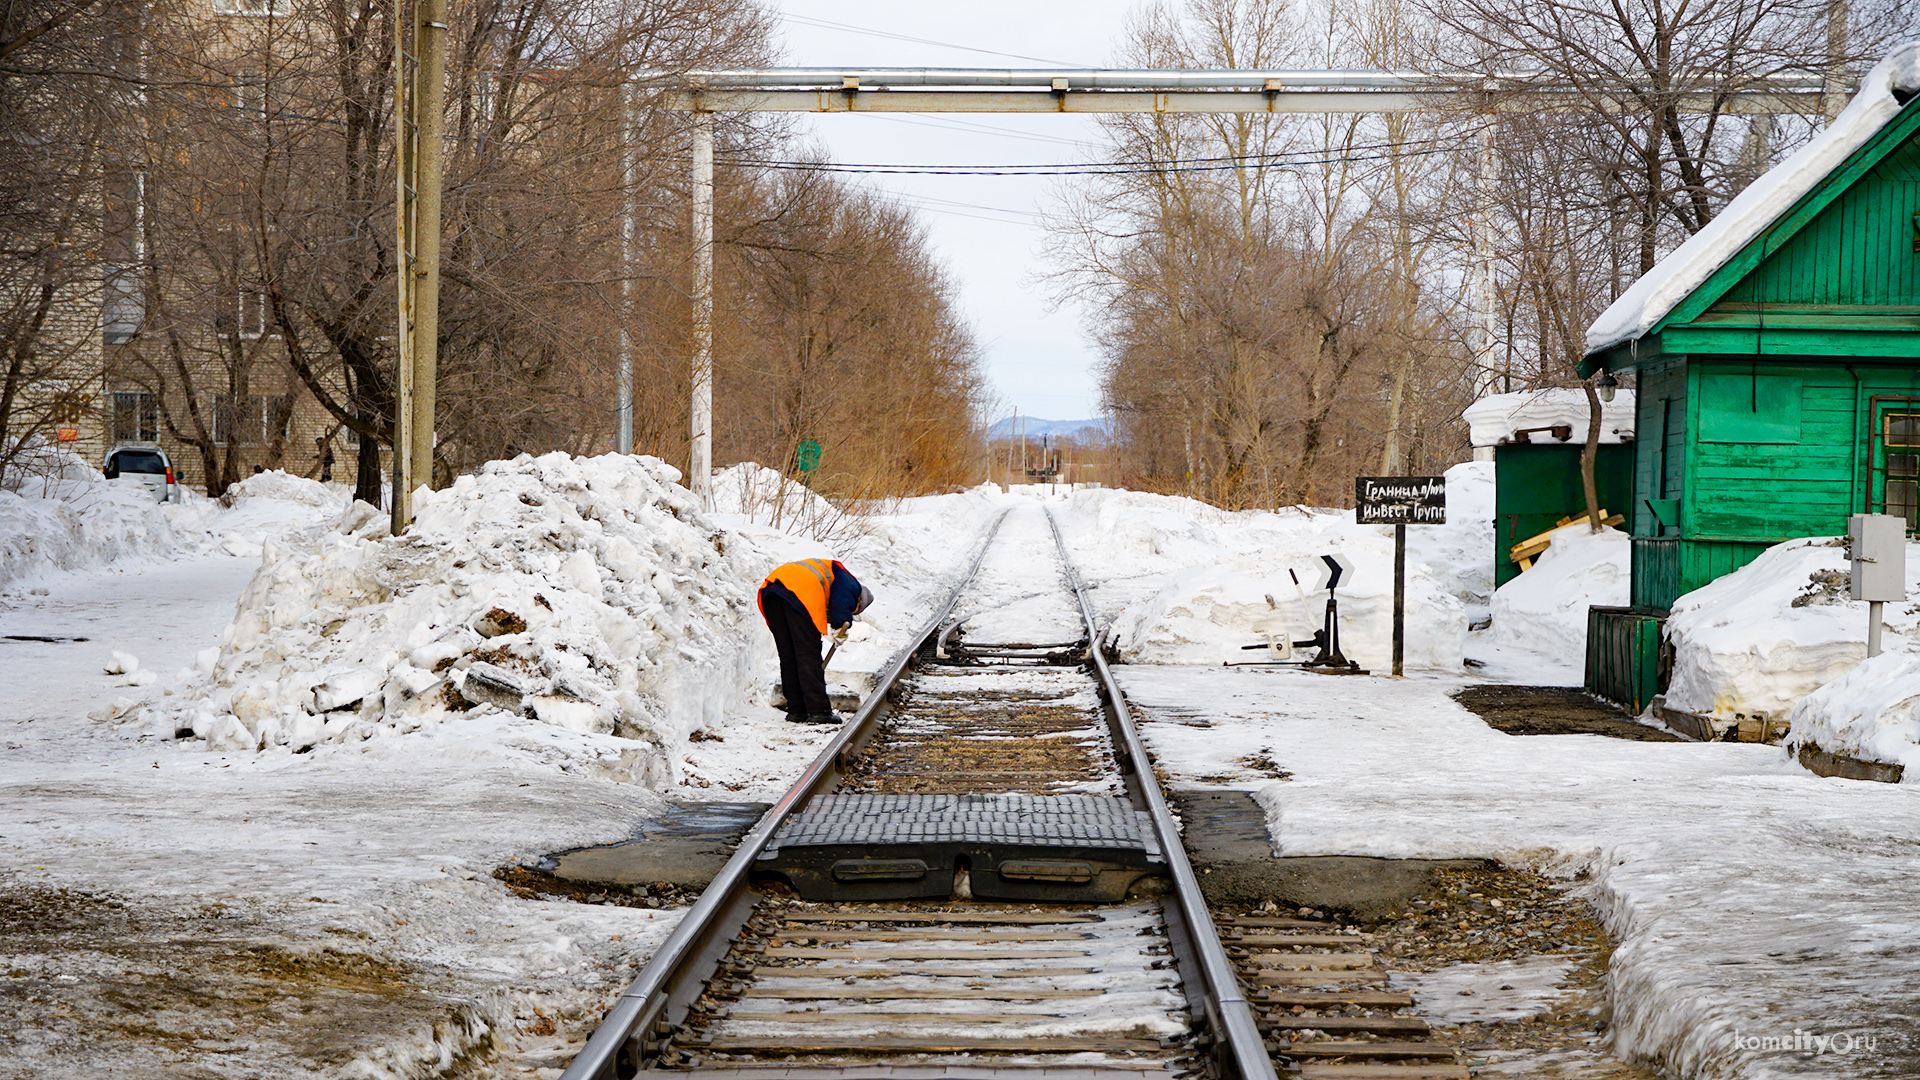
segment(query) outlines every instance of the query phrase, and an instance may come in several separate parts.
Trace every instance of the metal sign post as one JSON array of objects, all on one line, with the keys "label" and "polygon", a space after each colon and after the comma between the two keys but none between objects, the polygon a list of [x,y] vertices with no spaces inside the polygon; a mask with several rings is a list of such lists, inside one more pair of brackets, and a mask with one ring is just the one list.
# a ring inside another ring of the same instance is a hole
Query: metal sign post
[{"label": "metal sign post", "polygon": [[1392,673],[1396,678],[1403,675],[1405,587],[1406,528],[1408,524],[1445,524],[1445,477],[1358,477],[1356,481],[1356,524],[1392,524],[1395,528],[1394,585],[1392,643]]}]

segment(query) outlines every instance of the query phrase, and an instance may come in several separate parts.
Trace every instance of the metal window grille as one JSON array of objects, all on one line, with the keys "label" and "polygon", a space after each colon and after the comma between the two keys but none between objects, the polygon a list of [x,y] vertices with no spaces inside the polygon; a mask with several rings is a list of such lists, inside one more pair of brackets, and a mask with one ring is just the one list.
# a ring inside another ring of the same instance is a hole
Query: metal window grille
[{"label": "metal window grille", "polygon": [[1904,517],[1909,533],[1920,527],[1920,451],[1920,417],[1920,413],[1890,413],[1883,414],[1881,438],[1885,451],[1883,494],[1883,513]]},{"label": "metal window grille", "polygon": [[113,395],[113,438],[116,443],[155,442],[158,436],[158,416],[157,403],[152,395],[143,391],[115,391]]}]

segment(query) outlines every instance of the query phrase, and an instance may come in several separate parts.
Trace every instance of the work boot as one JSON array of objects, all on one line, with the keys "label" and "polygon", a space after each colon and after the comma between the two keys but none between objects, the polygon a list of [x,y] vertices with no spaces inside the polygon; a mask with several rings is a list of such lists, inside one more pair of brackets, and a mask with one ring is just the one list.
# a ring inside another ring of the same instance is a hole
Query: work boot
[{"label": "work boot", "polygon": [[838,725],[843,723],[844,719],[838,712],[829,711],[822,713],[807,714],[801,722],[808,724],[821,725]]},{"label": "work boot", "polygon": [[785,715],[785,721],[789,723],[807,723],[806,713],[800,711],[788,711]]}]

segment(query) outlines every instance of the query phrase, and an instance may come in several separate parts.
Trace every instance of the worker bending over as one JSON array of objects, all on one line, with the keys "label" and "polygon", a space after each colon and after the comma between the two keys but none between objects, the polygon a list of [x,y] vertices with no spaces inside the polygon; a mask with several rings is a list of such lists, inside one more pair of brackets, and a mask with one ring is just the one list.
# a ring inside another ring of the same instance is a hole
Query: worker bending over
[{"label": "worker bending over", "polygon": [[870,605],[873,596],[839,561],[814,559],[785,564],[772,571],[758,592],[759,607],[777,646],[788,722],[816,724],[839,724],[843,719],[833,712],[826,688],[821,642],[830,630],[846,630],[855,615]]}]

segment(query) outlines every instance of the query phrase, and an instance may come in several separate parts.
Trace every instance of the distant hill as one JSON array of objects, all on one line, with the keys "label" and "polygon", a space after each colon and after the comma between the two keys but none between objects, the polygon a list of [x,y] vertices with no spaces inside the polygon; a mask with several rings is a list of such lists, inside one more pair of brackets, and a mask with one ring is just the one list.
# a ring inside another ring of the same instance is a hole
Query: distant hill
[{"label": "distant hill", "polygon": [[1060,437],[1071,437],[1083,440],[1090,436],[1105,438],[1110,435],[1108,421],[1103,418],[1060,421],[1029,417],[1018,418],[1018,426],[1015,418],[1009,417],[998,421],[989,427],[987,434],[989,440],[1007,439],[1015,436],[1018,432],[1017,428],[1023,428],[1027,439],[1037,441],[1043,436]]}]

